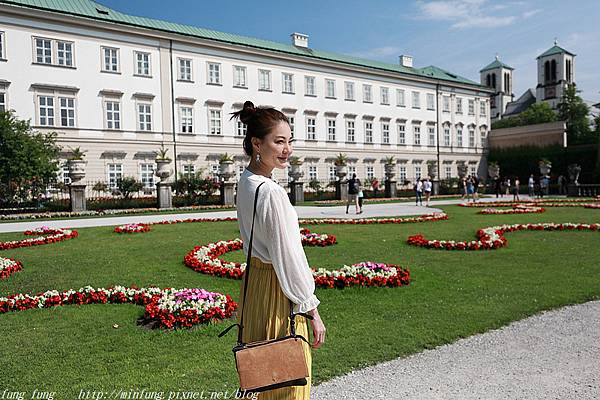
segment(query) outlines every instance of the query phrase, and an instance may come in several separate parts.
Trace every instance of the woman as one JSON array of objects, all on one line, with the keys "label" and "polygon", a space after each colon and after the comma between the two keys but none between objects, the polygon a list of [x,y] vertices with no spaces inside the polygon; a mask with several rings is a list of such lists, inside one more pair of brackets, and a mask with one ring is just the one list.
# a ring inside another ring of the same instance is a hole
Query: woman
[{"label": "woman", "polygon": [[469,202],[469,198],[471,198],[472,201],[475,202],[474,193],[474,184],[471,176],[467,180],[467,202]]},{"label": "woman", "polygon": [[350,204],[354,204],[356,209],[356,214],[359,214],[361,211],[361,207],[359,207],[358,195],[359,189],[359,183],[355,173],[353,173],[351,178],[348,182],[348,198],[346,206],[346,214],[348,214]]},{"label": "woman", "polygon": [[432,184],[430,180],[429,176],[427,176],[423,184],[423,189],[425,194],[426,202],[426,206],[429,207],[432,190]]},{"label": "woman", "polygon": [[515,177],[514,183],[513,194],[513,202],[517,202],[520,201],[519,192],[519,188],[520,182],[518,177]]},{"label": "woman", "polygon": [[[286,169],[292,152],[292,137],[288,119],[281,112],[271,108],[255,108],[252,102],[246,101],[242,110],[234,113],[232,118],[239,118],[248,128],[243,144],[244,151],[250,158],[250,163],[239,179],[237,194],[237,214],[245,251],[247,255],[252,223],[255,192],[258,186],[264,182],[259,190],[254,228],[252,255],[244,305],[244,284],[241,288],[239,309],[245,314],[244,321],[243,342],[252,342],[277,338],[289,334],[290,300],[295,313],[306,313],[312,316],[313,347],[318,348],[324,343],[326,330],[317,309],[320,302],[314,294],[315,283],[302,246],[297,214],[289,201],[286,191],[270,179],[273,169]],[[310,377],[307,385],[282,388],[261,393],[260,399],[310,399]],[[308,328],[306,318],[296,316],[296,333],[308,338]],[[311,367],[311,357],[310,346],[304,342],[304,350],[310,375]]]},{"label": "woman", "polygon": [[422,207],[422,202],[423,184],[422,180],[419,178],[417,178],[414,187],[416,197],[415,200],[415,205],[417,206],[420,204]]}]

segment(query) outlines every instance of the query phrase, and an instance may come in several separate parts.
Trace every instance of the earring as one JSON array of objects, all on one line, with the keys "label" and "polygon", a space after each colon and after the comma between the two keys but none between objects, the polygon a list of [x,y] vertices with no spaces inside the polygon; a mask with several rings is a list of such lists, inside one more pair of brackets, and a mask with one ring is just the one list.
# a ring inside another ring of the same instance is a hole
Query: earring
[{"label": "earring", "polygon": [[259,163],[260,163],[260,153],[257,153],[256,158],[256,162]]}]

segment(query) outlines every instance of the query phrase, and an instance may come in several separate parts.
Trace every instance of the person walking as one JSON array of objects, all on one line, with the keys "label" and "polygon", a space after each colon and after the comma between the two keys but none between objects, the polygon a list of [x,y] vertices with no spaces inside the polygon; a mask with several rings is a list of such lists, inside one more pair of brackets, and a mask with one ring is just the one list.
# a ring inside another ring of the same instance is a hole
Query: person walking
[{"label": "person walking", "polygon": [[372,183],[372,188],[374,193],[374,197],[378,197],[377,196],[379,189],[380,184],[377,178],[373,178]]},{"label": "person walking", "polygon": [[473,198],[474,188],[474,184],[471,176],[467,180],[467,201],[468,203],[470,198],[474,203],[474,196]]},{"label": "person walking", "polygon": [[535,196],[535,183],[534,176],[535,175],[531,174],[528,180],[528,193],[529,197],[533,199]]},{"label": "person walking", "polygon": [[461,194],[461,199],[464,200],[467,196],[467,181],[466,177],[462,176],[464,177],[460,178],[459,186]]},{"label": "person walking", "polygon": [[520,201],[519,194],[519,188],[520,182],[518,177],[515,177],[513,191],[513,202],[517,202]]},{"label": "person walking", "polygon": [[363,205],[364,193],[362,189],[359,184],[358,198],[359,210],[359,214],[363,212]]},{"label": "person walking", "polygon": [[423,190],[425,194],[426,204],[427,207],[429,207],[432,189],[432,183],[429,176],[428,175],[423,183]]},{"label": "person walking", "polygon": [[360,214],[360,210],[358,198],[358,193],[360,189],[358,180],[355,173],[353,173],[352,178],[348,182],[348,198],[346,206],[346,214],[348,214],[350,204],[355,204],[356,214]]},{"label": "person walking", "polygon": [[496,198],[502,197],[501,196],[501,190],[502,182],[501,180],[497,175],[494,179],[494,187]]},{"label": "person walking", "polygon": [[[233,113],[232,119],[237,118],[248,127],[243,142],[243,149],[250,158],[250,163],[241,175],[238,185],[236,204],[239,227],[246,255],[252,250],[250,263],[246,270],[241,288],[239,310],[244,310],[238,317],[238,322],[245,321],[241,340],[246,343],[279,338],[288,334],[290,311],[307,315],[296,317],[296,333],[309,339],[307,319],[311,319],[313,337],[311,345],[302,342],[303,349],[309,372],[306,385],[279,388],[261,393],[261,399],[308,400],[310,396],[312,355],[310,347],[319,348],[325,341],[326,328],[318,312],[319,301],[315,295],[315,283],[302,245],[297,213],[291,204],[285,190],[271,179],[272,172],[275,168],[283,170],[288,167],[288,160],[292,153],[292,137],[288,118],[275,108],[256,108],[251,101],[246,101],[242,110]],[[253,238],[253,249],[247,248],[251,234]]]},{"label": "person walking", "polygon": [[478,197],[478,190],[480,181],[476,175],[474,174],[472,175],[473,187],[473,202],[475,202],[479,200]]},{"label": "person walking", "polygon": [[507,176],[505,185],[505,190],[506,196],[508,196],[510,195],[511,187],[511,180]]},{"label": "person walking", "polygon": [[415,201],[415,205],[423,205],[422,203],[423,183],[420,178],[417,178],[414,187],[416,197]]}]

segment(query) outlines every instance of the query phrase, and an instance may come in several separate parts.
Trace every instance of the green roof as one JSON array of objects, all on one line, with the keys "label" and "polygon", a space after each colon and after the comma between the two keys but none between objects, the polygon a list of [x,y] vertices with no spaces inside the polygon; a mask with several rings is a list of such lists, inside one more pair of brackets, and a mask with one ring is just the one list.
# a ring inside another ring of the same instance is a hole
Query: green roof
[{"label": "green roof", "polygon": [[489,70],[500,68],[504,68],[506,69],[513,70],[515,69],[502,62],[498,59],[496,58],[493,62],[487,65],[487,66],[480,70],[480,72],[483,72]]},{"label": "green roof", "polygon": [[538,59],[542,57],[549,56],[551,55],[564,53],[568,54],[572,56],[576,55],[566,50],[555,44],[555,45],[537,57]]},{"label": "green roof", "polygon": [[482,87],[479,83],[432,66],[424,68],[411,68],[393,64],[370,60],[313,49],[296,47],[291,44],[287,44],[217,31],[186,25],[143,17],[134,16],[122,13],[104,6],[97,2],[90,0],[0,0],[0,3],[54,12],[119,24],[178,34],[205,39],[277,52],[290,54],[380,70],[400,73]]}]

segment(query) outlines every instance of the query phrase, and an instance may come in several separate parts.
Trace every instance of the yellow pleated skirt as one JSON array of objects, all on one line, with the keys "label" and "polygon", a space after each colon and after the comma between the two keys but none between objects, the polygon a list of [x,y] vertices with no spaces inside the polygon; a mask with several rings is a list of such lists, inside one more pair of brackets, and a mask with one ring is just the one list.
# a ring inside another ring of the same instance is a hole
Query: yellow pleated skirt
[{"label": "yellow pleated skirt", "polygon": [[[245,315],[244,320],[243,341],[247,343],[278,338],[289,334],[290,301],[282,291],[272,264],[264,263],[258,258],[252,256],[247,291],[246,304],[243,304],[244,294],[244,277],[242,281],[238,311],[243,309]],[[309,372],[306,386],[298,386],[286,387],[260,393],[258,398],[262,400],[310,400],[311,375],[312,377],[311,366],[312,361],[310,346],[303,342],[303,346]],[[309,341],[308,327],[306,318],[298,316],[296,320],[296,333],[303,336]]]}]

